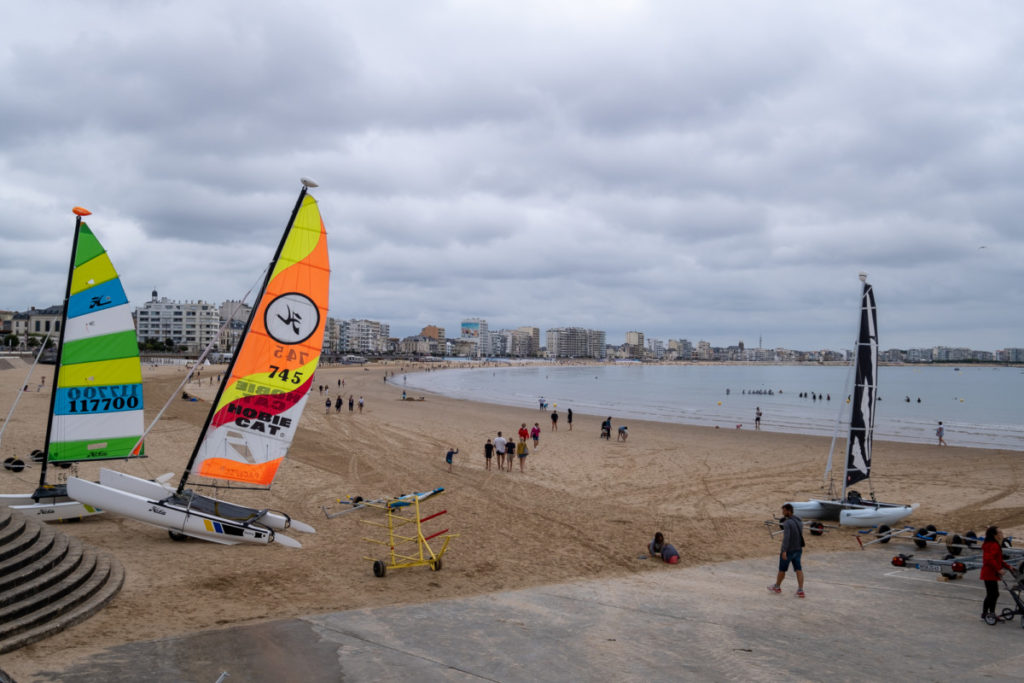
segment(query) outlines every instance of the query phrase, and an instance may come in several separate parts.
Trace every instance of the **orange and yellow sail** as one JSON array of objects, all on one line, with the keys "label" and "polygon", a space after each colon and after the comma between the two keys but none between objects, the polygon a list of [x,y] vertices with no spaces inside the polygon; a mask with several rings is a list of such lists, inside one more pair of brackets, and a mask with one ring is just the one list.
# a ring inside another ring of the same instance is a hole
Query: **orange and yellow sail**
[{"label": "orange and yellow sail", "polygon": [[294,437],[319,362],[327,317],[330,269],[325,229],[315,198],[305,193],[265,287],[257,302],[248,330],[214,410],[203,441],[199,446],[192,473],[202,476],[263,486],[270,485]]}]

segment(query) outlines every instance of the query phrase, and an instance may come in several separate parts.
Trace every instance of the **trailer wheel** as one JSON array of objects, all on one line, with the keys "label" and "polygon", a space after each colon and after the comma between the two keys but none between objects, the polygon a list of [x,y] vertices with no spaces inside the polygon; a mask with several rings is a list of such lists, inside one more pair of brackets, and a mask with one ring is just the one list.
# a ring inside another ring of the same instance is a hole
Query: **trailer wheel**
[{"label": "trailer wheel", "polygon": [[386,566],[384,562],[379,560],[375,560],[373,564],[373,572],[375,577],[381,578],[385,577],[386,573]]},{"label": "trailer wheel", "polygon": [[30,457],[34,462],[42,462],[45,457],[44,451],[36,449],[31,452]]},{"label": "trailer wheel", "polygon": [[973,530],[968,530],[964,535],[964,543],[969,549],[973,549],[977,541],[979,540],[976,534]]},{"label": "trailer wheel", "polygon": [[946,543],[948,551],[953,557],[960,555],[962,551],[962,547],[959,547],[963,544],[963,540],[958,534],[954,534],[947,537]]},{"label": "trailer wheel", "polygon": [[919,528],[915,533],[913,540],[914,543],[917,548],[922,549],[927,548],[927,529],[923,528]]},{"label": "trailer wheel", "polygon": [[889,534],[891,531],[891,526],[883,524],[877,528],[877,534],[880,543],[885,544],[891,540],[891,536]]},{"label": "trailer wheel", "polygon": [[925,527],[928,533],[928,540],[935,541],[937,538],[937,530],[936,525],[930,524]]},{"label": "trailer wheel", "polygon": [[10,463],[5,465],[9,470],[16,473],[21,471],[25,469],[25,462],[18,458],[13,458]]},{"label": "trailer wheel", "polygon": [[822,522],[814,521],[809,523],[809,528],[811,535],[815,536],[819,536],[823,535],[824,531],[824,526]]},{"label": "trailer wheel", "polygon": [[[1009,538],[1004,538],[1002,542],[1002,547],[1007,548],[1011,548],[1012,546],[1012,540]],[[15,471],[19,471],[21,470],[17,470]]]},{"label": "trailer wheel", "polygon": [[183,542],[188,540],[188,536],[182,533],[172,530],[168,530],[168,534],[171,540],[178,542]]},{"label": "trailer wheel", "polygon": [[16,459],[12,456],[4,459],[3,464],[4,469],[10,469],[10,464]]}]

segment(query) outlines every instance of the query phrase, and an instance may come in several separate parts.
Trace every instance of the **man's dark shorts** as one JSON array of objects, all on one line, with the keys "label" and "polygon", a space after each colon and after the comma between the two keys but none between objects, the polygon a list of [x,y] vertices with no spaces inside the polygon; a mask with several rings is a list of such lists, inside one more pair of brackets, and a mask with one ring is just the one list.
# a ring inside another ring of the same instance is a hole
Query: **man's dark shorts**
[{"label": "man's dark shorts", "polygon": [[795,551],[790,551],[786,553],[786,559],[783,559],[780,552],[779,571],[784,572],[788,570],[791,562],[795,571],[802,571],[802,566],[801,562],[802,550]]}]

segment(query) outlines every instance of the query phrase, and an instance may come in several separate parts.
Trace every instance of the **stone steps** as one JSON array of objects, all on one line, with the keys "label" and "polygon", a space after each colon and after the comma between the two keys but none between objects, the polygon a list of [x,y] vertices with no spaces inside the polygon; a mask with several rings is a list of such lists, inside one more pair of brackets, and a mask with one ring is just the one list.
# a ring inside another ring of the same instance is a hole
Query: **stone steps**
[{"label": "stone steps", "polygon": [[86,619],[101,609],[120,591],[124,580],[124,568],[113,556],[83,544],[75,537],[66,535],[50,526],[0,506],[0,654],[16,649],[45,638]]}]

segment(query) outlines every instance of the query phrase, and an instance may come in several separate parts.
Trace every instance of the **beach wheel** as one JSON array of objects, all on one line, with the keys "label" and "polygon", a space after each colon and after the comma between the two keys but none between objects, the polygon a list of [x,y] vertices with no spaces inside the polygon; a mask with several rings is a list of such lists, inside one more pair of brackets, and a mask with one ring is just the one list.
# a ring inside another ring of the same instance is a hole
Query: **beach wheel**
[{"label": "beach wheel", "polygon": [[947,535],[946,541],[947,549],[952,556],[958,556],[962,552],[963,538],[957,534]]},{"label": "beach wheel", "polygon": [[891,539],[890,533],[892,528],[888,525],[883,524],[878,527],[876,533],[879,538],[879,542],[883,544],[888,543]]},{"label": "beach wheel", "polygon": [[440,571],[442,567],[442,562],[441,558],[436,558],[430,562],[429,566],[432,571]]},{"label": "beach wheel", "polygon": [[823,523],[818,521],[814,521],[809,523],[809,527],[811,535],[819,536],[823,535],[824,531],[824,527]]},{"label": "beach wheel", "polygon": [[9,463],[6,461],[4,467],[15,473],[20,472],[25,469],[25,462],[18,458],[11,458]]},{"label": "beach wheel", "polygon": [[933,541],[937,539],[937,529],[935,525],[929,524],[925,528],[928,533],[927,536],[928,540]]},{"label": "beach wheel", "polygon": [[979,540],[976,534],[973,530],[969,530],[964,534],[963,541],[968,548],[973,549],[977,541]]},{"label": "beach wheel", "polygon": [[12,456],[4,459],[3,464],[4,468],[6,469],[10,469],[10,464],[16,459]]},{"label": "beach wheel", "polygon": [[373,564],[373,572],[375,577],[381,578],[385,577],[386,573],[386,565],[383,561],[379,560],[375,560]]},{"label": "beach wheel", "polygon": [[31,452],[30,457],[34,462],[42,462],[45,456],[44,452],[42,450],[36,449]]},{"label": "beach wheel", "polygon": [[188,540],[188,536],[182,533],[172,530],[168,530],[168,534],[171,540],[178,542],[183,542]]},{"label": "beach wheel", "polygon": [[926,528],[919,528],[915,533],[913,540],[916,547],[923,549],[927,547],[928,532]]}]

